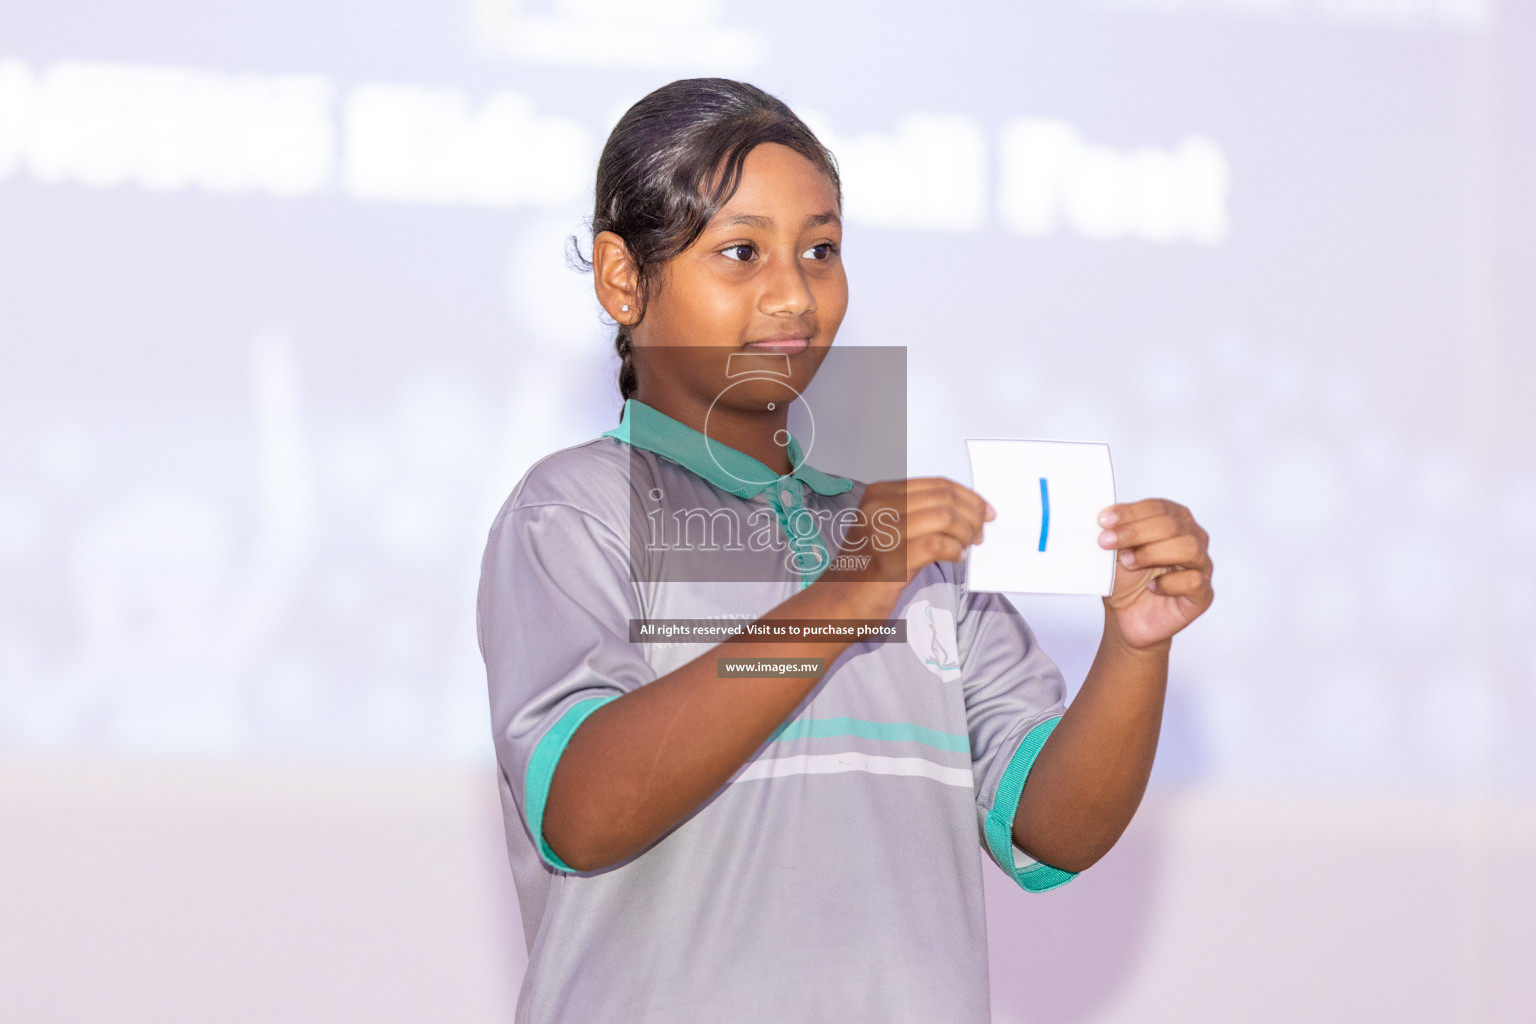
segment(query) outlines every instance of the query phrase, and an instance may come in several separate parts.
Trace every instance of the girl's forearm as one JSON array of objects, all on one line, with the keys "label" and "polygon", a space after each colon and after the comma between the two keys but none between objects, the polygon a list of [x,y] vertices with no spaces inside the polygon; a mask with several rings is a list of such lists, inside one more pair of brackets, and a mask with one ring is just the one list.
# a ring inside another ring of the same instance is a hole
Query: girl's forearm
[{"label": "girl's forearm", "polygon": [[[718,657],[822,659],[824,671],[851,644],[848,640],[793,643],[768,643],[737,638],[715,646],[683,666],[598,708],[573,734],[556,767],[542,824],[546,841],[565,862],[579,871],[595,870],[615,864],[640,851],[701,807],[749,758],[816,686],[818,678],[720,678],[717,665]],[[887,618],[900,588],[819,581],[774,608],[761,619]]]},{"label": "girl's forearm", "polygon": [[1013,833],[1016,844],[1033,858],[1062,870],[1078,872],[1092,865],[1112,847],[1129,824],[1144,794],[1156,751],[1166,688],[1170,640],[1146,649],[1131,648],[1119,634],[1107,613],[1104,637],[1081,690],[1042,749],[1020,797]]}]

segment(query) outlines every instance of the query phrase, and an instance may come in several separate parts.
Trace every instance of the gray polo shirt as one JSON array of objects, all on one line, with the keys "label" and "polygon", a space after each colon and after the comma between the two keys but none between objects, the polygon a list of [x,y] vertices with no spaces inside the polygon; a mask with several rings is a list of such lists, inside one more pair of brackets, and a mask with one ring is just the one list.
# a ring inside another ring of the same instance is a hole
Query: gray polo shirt
[{"label": "gray polo shirt", "polygon": [[[1054,889],[1075,876],[1029,859],[1011,843],[1013,815],[1031,765],[1064,710],[1064,681],[1016,610],[1000,594],[967,592],[962,564],[930,564],[904,589],[893,615],[907,621],[906,643],[856,642],[831,664],[811,696],[707,805],[644,851],[619,866],[589,874],[573,873],[544,841],[541,822],[555,765],[576,727],[596,708],[692,660],[708,647],[681,643],[630,643],[631,619],[756,618],[809,584],[826,565],[824,537],[795,525],[856,506],[864,486],[802,464],[783,478],[743,453],[706,446],[700,433],[631,398],[618,429],[538,461],[519,483],[491,527],[479,590],[478,629],[487,671],[506,834],[530,956],[516,1015],[525,1024],[619,1022],[977,1024],[990,1020],[981,856],[984,852],[1027,891]],[[644,525],[635,515],[635,497],[659,493],[690,508],[721,509],[777,528],[780,547],[757,553],[755,579],[700,580],[631,558]]]}]

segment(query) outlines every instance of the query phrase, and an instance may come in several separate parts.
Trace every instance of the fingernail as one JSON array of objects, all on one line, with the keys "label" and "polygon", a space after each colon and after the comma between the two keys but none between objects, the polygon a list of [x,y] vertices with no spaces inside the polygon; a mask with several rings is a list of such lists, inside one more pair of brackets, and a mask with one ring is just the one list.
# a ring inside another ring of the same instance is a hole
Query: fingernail
[{"label": "fingernail", "polygon": [[1116,514],[1111,509],[1105,509],[1097,516],[1097,522],[1102,526],[1107,527],[1111,526],[1116,522],[1117,518]]},{"label": "fingernail", "polygon": [[1133,552],[1128,550],[1121,553],[1120,558],[1120,562],[1127,567],[1132,567],[1135,561]]},{"label": "fingernail", "polygon": [[1109,548],[1114,547],[1117,539],[1117,534],[1112,531],[1106,530],[1099,535],[1098,542],[1102,547]]},{"label": "fingernail", "polygon": [[986,503],[986,520],[989,521],[996,518],[997,514],[995,508],[990,503]]}]

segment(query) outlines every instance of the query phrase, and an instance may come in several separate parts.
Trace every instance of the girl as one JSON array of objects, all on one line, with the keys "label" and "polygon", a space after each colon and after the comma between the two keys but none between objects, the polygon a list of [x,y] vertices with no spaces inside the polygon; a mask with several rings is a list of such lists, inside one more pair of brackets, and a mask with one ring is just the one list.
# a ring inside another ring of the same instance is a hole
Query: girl
[{"label": "girl", "polygon": [[[987,1022],[989,1013],[980,851],[1030,892],[1057,887],[1093,863],[1116,842],[1140,802],[1156,749],[1171,638],[1212,603],[1206,535],[1182,506],[1156,499],[1104,509],[1100,543],[1121,553],[1098,656],[1069,710],[1062,677],[1002,595],[966,591],[963,558],[993,514],[981,495],[941,477],[864,484],[811,467],[787,429],[788,408],[826,358],[848,302],[841,250],[841,190],[833,158],[784,104],[745,83],[706,79],[675,82],[635,103],[611,133],[598,165],[592,263],[598,300],[619,326],[621,424],[601,437],[545,457],[519,483],[489,532],[478,605],[508,843],[530,955],[517,1015],[520,1022]],[[763,626],[879,620],[907,625],[906,643],[831,634],[777,643],[749,630],[725,640],[650,642],[664,619],[716,624],[731,618]],[[695,545],[664,533],[672,521],[698,525]]]}]

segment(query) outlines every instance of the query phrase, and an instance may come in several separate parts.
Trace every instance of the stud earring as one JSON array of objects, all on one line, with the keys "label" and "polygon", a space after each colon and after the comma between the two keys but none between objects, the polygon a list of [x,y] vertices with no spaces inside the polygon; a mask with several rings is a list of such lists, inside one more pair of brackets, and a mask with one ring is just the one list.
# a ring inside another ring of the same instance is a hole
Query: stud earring
[{"label": "stud earring", "polygon": [[621,312],[628,312],[630,307],[627,305],[621,305]]}]

